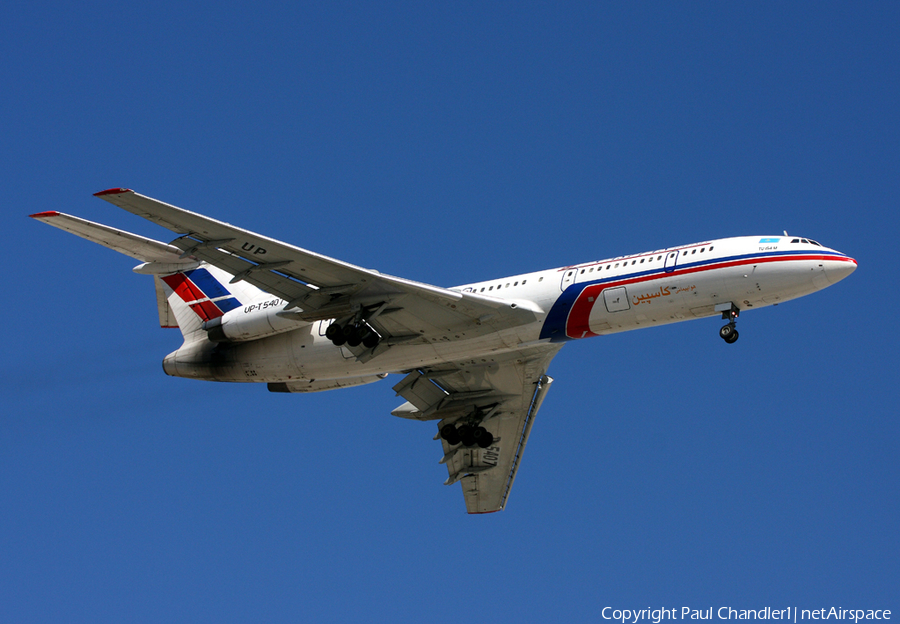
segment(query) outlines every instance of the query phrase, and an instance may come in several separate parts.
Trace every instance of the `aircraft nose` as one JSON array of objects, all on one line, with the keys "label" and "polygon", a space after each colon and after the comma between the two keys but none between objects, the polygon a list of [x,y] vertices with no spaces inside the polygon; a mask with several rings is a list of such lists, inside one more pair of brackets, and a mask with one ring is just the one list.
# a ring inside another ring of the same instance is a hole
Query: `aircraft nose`
[{"label": "aircraft nose", "polygon": [[839,260],[833,260],[825,263],[825,274],[830,284],[834,284],[848,276],[857,268],[857,261],[849,257],[844,257]]}]

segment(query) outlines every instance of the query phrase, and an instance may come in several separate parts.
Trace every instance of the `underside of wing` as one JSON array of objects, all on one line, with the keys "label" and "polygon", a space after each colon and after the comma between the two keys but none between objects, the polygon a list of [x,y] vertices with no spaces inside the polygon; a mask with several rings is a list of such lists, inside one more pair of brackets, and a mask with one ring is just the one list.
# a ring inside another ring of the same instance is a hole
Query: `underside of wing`
[{"label": "underside of wing", "polygon": [[535,418],[552,379],[545,374],[550,361],[562,346],[557,344],[542,344],[492,358],[455,362],[436,368],[412,371],[393,389],[408,402],[394,410],[393,415],[424,420],[436,420],[443,451],[441,462],[447,465],[449,475],[446,484],[461,482],[468,513],[487,513],[502,510],[507,503]]},{"label": "underside of wing", "polygon": [[[285,308],[298,318],[307,321],[334,319],[340,327],[354,327],[377,332],[382,349],[391,343],[471,338],[533,322],[543,311],[529,301],[511,301],[456,291],[386,275],[287,244],[144,196],[127,189],[116,188],[96,194],[102,199],[180,234],[170,245],[180,249],[182,256],[203,260],[233,275],[235,281],[244,280],[287,301]],[[377,355],[374,341],[368,346],[355,347],[356,357],[367,358]]]}]

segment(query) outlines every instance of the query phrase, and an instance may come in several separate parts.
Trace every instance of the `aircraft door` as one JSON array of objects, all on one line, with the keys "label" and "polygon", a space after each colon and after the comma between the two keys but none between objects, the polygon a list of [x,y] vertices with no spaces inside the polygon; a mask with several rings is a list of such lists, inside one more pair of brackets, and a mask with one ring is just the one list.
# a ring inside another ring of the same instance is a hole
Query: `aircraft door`
[{"label": "aircraft door", "polygon": [[680,252],[679,250],[675,250],[667,252],[665,260],[664,269],[666,273],[670,273],[675,270],[678,259]]},{"label": "aircraft door", "polygon": [[565,291],[568,287],[574,283],[576,274],[576,269],[568,269],[563,272],[561,281],[560,286],[561,291]]},{"label": "aircraft door", "polygon": [[607,288],[602,292],[607,310],[611,313],[630,309],[630,305],[625,287]]}]

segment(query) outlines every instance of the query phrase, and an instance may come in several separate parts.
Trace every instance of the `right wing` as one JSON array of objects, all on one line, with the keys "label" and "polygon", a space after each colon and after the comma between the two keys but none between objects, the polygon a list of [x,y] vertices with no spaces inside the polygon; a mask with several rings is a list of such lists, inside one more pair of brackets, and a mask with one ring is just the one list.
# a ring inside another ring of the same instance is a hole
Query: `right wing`
[{"label": "right wing", "polygon": [[[447,465],[449,476],[445,484],[461,483],[468,513],[489,513],[503,509],[507,502],[537,413],[552,379],[545,374],[549,364],[562,345],[546,343],[487,358],[453,362],[409,373],[393,390],[409,401],[393,411],[393,415],[422,420],[438,420],[438,437],[441,441],[444,455],[440,462]],[[450,440],[440,434],[445,426],[456,427],[462,424],[483,426],[494,439],[484,448],[470,441]]]}]

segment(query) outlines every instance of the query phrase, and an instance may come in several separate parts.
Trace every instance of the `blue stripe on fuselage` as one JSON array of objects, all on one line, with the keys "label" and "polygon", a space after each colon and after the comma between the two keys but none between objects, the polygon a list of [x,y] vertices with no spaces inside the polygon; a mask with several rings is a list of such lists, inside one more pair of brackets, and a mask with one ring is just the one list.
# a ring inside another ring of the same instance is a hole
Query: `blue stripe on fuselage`
[{"label": "blue stripe on fuselage", "polygon": [[[673,271],[667,272],[663,267],[572,284],[562,292],[551,308],[541,330],[540,339],[549,339],[553,342],[562,342],[575,339],[566,335],[566,326],[570,311],[578,297],[585,288],[591,285],[629,281],[655,275],[662,276],[675,276],[684,270],[706,266],[756,258],[796,255],[831,255],[837,257],[846,257],[842,254],[822,249],[797,250],[743,254],[694,262],[678,263]],[[610,260],[598,264],[610,263]]]}]

